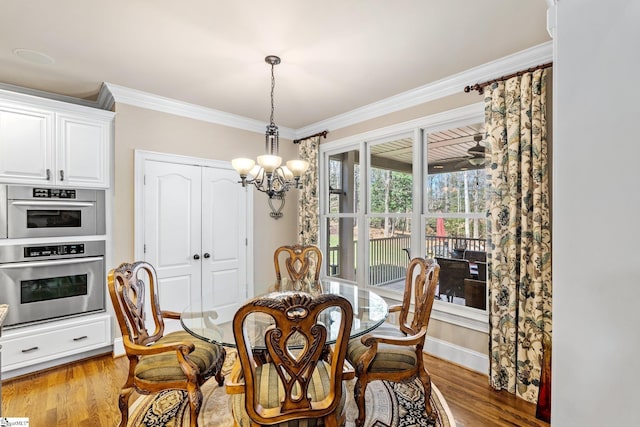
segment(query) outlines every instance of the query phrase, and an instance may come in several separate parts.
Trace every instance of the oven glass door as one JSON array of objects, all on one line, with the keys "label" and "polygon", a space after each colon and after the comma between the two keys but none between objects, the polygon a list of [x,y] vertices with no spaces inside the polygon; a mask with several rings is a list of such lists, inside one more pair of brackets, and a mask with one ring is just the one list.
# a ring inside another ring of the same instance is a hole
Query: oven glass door
[{"label": "oven glass door", "polygon": [[104,263],[103,256],[52,260],[19,262],[0,265],[0,277],[1,301],[11,306],[4,325],[11,326],[43,321],[49,319],[80,314],[104,309]]},{"label": "oven glass door", "polygon": [[55,201],[10,201],[8,208],[8,238],[51,237],[82,235],[96,235],[96,202]]}]

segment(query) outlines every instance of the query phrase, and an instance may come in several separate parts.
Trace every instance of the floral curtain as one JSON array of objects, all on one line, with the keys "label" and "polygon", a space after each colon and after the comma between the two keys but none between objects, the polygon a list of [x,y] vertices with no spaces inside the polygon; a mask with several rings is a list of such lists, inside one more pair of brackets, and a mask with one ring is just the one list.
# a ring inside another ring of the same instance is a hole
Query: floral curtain
[{"label": "floral curtain", "polygon": [[505,389],[531,402],[536,402],[541,373],[543,339],[551,336],[551,231],[549,197],[550,184],[546,121],[546,102],[547,76],[551,71],[547,68],[491,84],[485,91],[485,123],[487,154],[490,162],[488,170],[490,184],[488,248],[490,341],[490,383],[496,389]]},{"label": "floral curtain", "polygon": [[299,191],[298,212],[298,243],[305,246],[312,245],[318,245],[319,219],[319,203],[318,198],[319,194],[318,167],[318,155],[320,140],[320,136],[304,139],[299,143],[298,154],[300,159],[308,161],[310,165],[308,170],[301,180],[302,187]]}]

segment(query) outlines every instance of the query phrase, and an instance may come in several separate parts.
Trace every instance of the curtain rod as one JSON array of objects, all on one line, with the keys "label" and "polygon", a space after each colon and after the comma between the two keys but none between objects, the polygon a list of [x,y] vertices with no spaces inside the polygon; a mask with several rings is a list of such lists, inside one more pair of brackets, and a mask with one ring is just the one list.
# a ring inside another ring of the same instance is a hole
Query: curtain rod
[{"label": "curtain rod", "polygon": [[325,140],[328,133],[328,130],[326,130],[321,132],[302,138],[293,140],[293,144],[297,144],[303,141],[314,137],[321,136],[325,138]]},{"label": "curtain rod", "polygon": [[547,68],[553,65],[552,61],[547,63],[543,64],[520,71],[514,73],[481,83],[477,83],[473,85],[466,86],[463,92],[467,93],[476,89],[481,95],[485,87],[493,83],[509,79],[513,77],[520,76],[526,73],[535,71],[541,69]]}]

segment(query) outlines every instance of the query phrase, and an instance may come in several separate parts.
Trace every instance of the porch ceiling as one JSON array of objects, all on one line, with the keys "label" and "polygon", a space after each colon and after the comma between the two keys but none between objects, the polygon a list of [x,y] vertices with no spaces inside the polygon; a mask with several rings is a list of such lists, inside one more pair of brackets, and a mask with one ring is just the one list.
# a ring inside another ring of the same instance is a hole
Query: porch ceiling
[{"label": "porch ceiling", "polygon": [[[466,153],[471,147],[475,146],[474,136],[483,133],[484,128],[483,124],[475,124],[428,134],[428,163],[430,170],[436,165],[443,165],[442,171],[449,171],[457,165],[457,171],[464,165],[463,161],[470,156]],[[371,148],[371,152],[372,156],[389,161],[399,162],[407,164],[412,164],[412,138],[403,138],[376,145]],[[469,164],[468,169],[475,168]]]}]

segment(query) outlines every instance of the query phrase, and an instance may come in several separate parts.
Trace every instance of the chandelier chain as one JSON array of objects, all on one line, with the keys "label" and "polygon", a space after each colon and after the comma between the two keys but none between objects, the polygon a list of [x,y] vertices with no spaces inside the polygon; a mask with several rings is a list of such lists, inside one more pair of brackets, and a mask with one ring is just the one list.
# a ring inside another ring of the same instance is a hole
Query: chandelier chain
[{"label": "chandelier chain", "polygon": [[270,124],[274,126],[274,92],[275,84],[274,69],[274,65],[272,62],[271,67],[271,91],[270,95],[271,99],[271,105]]}]

